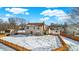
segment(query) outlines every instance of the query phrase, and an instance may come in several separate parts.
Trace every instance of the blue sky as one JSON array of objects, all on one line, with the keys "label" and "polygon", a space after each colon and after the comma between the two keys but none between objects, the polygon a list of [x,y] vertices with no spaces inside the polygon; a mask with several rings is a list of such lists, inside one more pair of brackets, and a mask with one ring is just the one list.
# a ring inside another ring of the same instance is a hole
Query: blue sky
[{"label": "blue sky", "polygon": [[72,12],[72,8],[68,7],[1,7],[0,10],[0,19],[1,17],[4,21],[8,21],[6,20],[10,17],[14,17],[12,16],[17,17],[18,17],[26,19],[27,22],[43,22],[43,21],[47,24],[49,25],[51,23],[57,23],[62,24],[66,21],[72,18],[68,15]]}]

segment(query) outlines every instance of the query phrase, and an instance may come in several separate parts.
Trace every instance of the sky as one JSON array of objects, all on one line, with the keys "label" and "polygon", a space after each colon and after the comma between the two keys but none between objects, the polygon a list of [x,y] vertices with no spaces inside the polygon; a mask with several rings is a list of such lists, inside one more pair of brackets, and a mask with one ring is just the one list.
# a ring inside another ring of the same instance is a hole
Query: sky
[{"label": "sky", "polygon": [[9,17],[17,17],[25,19],[27,22],[36,22],[34,23],[39,22],[44,22],[48,25],[50,25],[52,23],[64,24],[67,20],[71,19],[71,16],[68,14],[72,13],[72,8],[70,7],[0,7],[0,19],[4,19],[2,20],[7,21]]}]

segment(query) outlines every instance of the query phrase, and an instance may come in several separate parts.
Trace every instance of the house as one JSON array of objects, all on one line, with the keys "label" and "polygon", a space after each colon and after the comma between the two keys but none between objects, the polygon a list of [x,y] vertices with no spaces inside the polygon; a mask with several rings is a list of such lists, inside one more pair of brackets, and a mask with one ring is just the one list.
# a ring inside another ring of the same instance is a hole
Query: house
[{"label": "house", "polygon": [[61,31],[63,31],[62,25],[61,27],[60,25],[51,23],[50,27],[49,25],[48,28],[48,33],[51,34],[60,34]]},{"label": "house", "polygon": [[73,24],[66,26],[65,29],[66,34],[70,34],[76,36],[78,34],[79,36],[79,25],[76,25]]},{"label": "house", "polygon": [[75,25],[75,34],[78,35],[79,35],[79,25]]},{"label": "house", "polygon": [[39,35],[43,35],[45,30],[46,30],[46,25],[43,23],[45,22],[41,23],[28,23],[25,28],[26,34],[30,34]]}]

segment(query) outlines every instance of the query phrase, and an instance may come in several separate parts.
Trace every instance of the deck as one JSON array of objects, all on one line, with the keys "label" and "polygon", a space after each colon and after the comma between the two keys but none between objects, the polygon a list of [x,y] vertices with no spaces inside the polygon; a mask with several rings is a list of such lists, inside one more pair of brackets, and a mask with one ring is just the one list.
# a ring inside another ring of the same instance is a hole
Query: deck
[{"label": "deck", "polygon": [[[41,39],[42,41],[39,41],[40,38],[38,37],[38,39],[36,41],[34,36],[30,38],[30,37],[26,38],[25,36],[22,36],[22,35],[19,37],[19,39],[16,38],[17,36],[13,36],[14,37],[6,36],[6,35],[2,35],[0,36],[1,39],[0,39],[0,42],[2,46],[7,46],[9,48],[3,49],[6,50],[7,49],[9,51],[8,49],[10,49],[10,51],[12,51],[12,48],[15,51],[16,50],[16,51],[79,51],[79,42],[70,38],[68,38],[64,36],[61,36],[61,35],[51,35],[52,36],[48,35],[48,37],[46,36],[44,37],[44,36],[42,36],[43,39]],[[7,40],[7,39],[2,39],[2,38],[10,38]],[[46,43],[46,42],[44,42],[44,41],[47,41],[48,40],[48,42]],[[41,44],[38,46],[38,43]],[[43,44],[41,42],[43,41]],[[58,43],[59,40],[60,42]],[[24,40],[23,38],[25,38]],[[32,43],[31,41],[33,41]],[[31,46],[30,48],[29,46]],[[2,48],[4,48],[4,47],[2,47]],[[45,39],[45,38],[47,38]],[[53,38],[51,39],[51,38]],[[25,41],[25,40],[27,40]],[[53,41],[51,42],[51,41]],[[51,47],[51,46],[53,46]],[[21,37],[22,36],[22,37]],[[40,36],[41,37],[41,36]],[[49,39],[49,40],[48,40]],[[3,44],[3,45],[2,44]],[[51,45],[50,44],[51,44]],[[1,48],[1,47],[0,48]],[[51,49],[50,49],[51,48]]]},{"label": "deck", "polygon": [[[59,35],[53,35],[48,37],[52,37],[50,39],[52,38],[52,40],[56,40],[56,41],[60,40],[60,42],[61,44],[58,43],[56,42],[55,43],[52,41],[52,49],[49,49],[50,48],[49,45],[47,44],[49,48],[45,47],[42,46],[42,49],[40,45],[38,48],[34,48],[34,49],[28,48],[28,46],[26,46],[19,43],[18,42],[20,42],[20,41],[19,41],[15,43],[14,41],[12,41],[13,39],[10,41],[10,40],[3,40],[3,39],[0,39],[0,43],[1,43],[9,47],[13,48],[14,49],[18,51],[32,51],[33,50],[33,51],[36,51],[40,49],[41,51],[45,50],[46,52],[47,50],[52,50],[52,51],[64,51],[67,50],[69,48],[67,46],[63,40]],[[53,45],[58,45],[58,46],[53,46]],[[25,44],[22,41],[21,43]],[[56,40],[56,38],[59,38]],[[35,46],[32,46],[32,48]],[[21,40],[21,38],[19,40]],[[44,45],[46,45],[46,43]],[[27,38],[30,39],[30,38]],[[30,44],[33,45],[33,44]],[[58,47],[58,46],[60,46]],[[46,50],[46,49],[48,49]],[[44,41],[44,40],[43,40]],[[49,40],[50,41],[50,40]],[[12,41],[12,42],[11,41]],[[29,42],[29,41],[28,42]],[[40,42],[39,42],[40,43]],[[50,44],[50,43],[49,43]],[[37,46],[36,46],[37,47]],[[39,48],[40,47],[40,48]],[[45,48],[46,48],[46,49]]]}]

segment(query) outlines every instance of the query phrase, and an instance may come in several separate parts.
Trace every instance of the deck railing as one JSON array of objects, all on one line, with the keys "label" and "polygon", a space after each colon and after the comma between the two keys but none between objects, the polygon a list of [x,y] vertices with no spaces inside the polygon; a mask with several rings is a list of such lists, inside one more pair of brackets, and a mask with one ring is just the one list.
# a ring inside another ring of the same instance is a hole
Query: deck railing
[{"label": "deck railing", "polygon": [[31,49],[28,49],[20,46],[7,41],[0,39],[0,43],[4,44],[5,45],[14,49],[17,51],[31,51]]},{"label": "deck railing", "polygon": [[62,39],[60,35],[57,35],[61,42],[62,46],[62,47],[54,49],[54,51],[67,51],[68,50],[68,46],[67,45],[63,40],[63,37]]},{"label": "deck railing", "polygon": [[62,35],[62,36],[70,38],[76,41],[79,41],[79,37],[75,36],[74,36],[67,34],[61,32],[60,35]]}]

